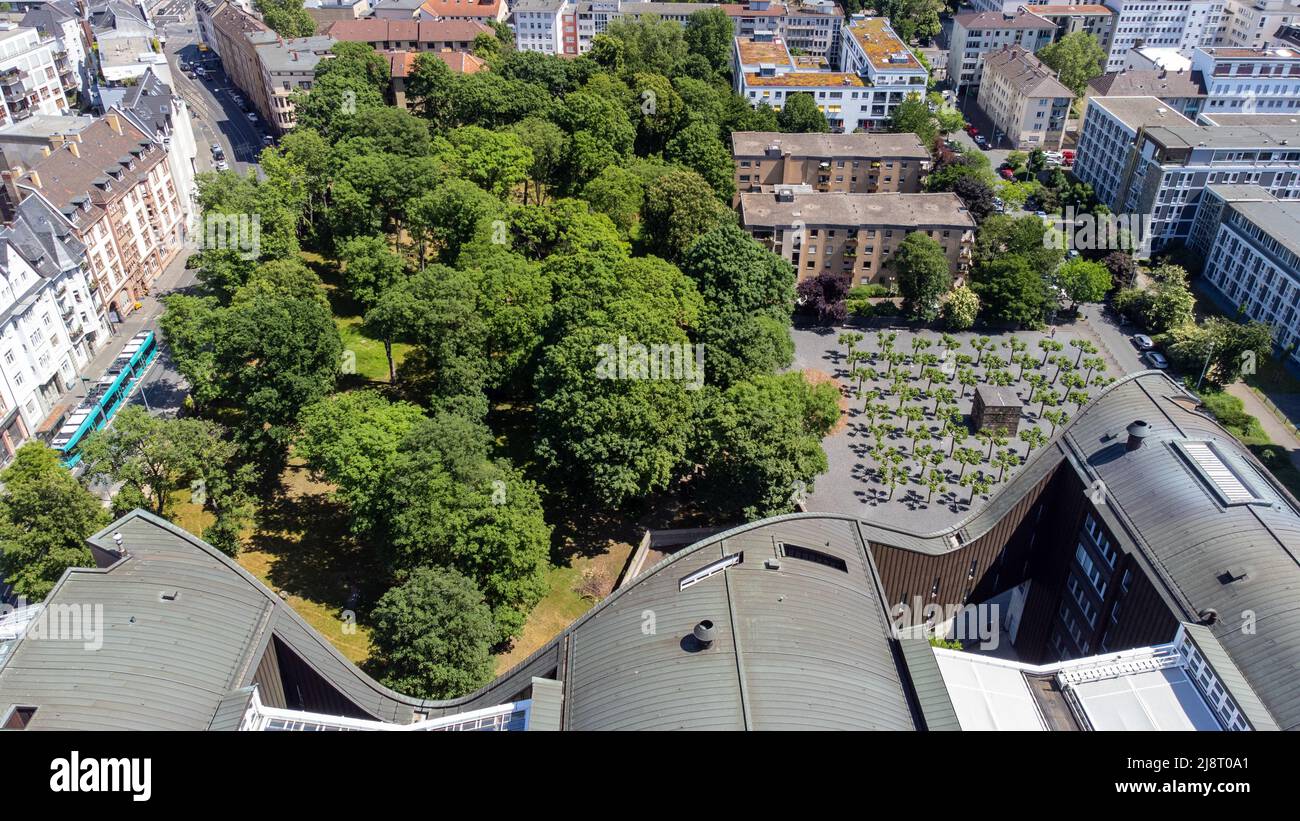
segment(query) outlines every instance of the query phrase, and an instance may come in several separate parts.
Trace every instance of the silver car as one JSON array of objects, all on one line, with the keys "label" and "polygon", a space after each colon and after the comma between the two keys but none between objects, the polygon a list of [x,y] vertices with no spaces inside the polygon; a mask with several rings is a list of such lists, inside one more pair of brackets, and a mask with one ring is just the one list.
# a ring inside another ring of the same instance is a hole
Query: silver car
[{"label": "silver car", "polygon": [[1162,370],[1168,368],[1168,362],[1164,356],[1160,353],[1155,351],[1147,351],[1145,355],[1146,360],[1153,368]]}]

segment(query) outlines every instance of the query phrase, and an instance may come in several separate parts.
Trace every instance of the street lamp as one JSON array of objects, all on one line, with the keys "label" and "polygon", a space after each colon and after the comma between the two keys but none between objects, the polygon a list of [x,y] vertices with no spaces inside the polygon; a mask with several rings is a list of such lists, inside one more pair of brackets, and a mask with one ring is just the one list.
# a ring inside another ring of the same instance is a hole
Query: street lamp
[{"label": "street lamp", "polygon": [[1202,381],[1207,373],[1214,347],[1214,342],[1211,341],[1206,357],[1205,363],[1196,384],[1196,391],[1199,391],[1201,387]]}]

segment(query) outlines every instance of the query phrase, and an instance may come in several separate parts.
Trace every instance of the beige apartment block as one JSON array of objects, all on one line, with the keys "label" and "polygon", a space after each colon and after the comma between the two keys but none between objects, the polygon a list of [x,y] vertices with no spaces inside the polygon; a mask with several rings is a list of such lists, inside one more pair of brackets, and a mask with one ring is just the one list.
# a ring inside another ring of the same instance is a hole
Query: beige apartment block
[{"label": "beige apartment block", "polygon": [[1039,149],[1060,150],[1071,103],[1074,98],[1072,92],[1058,81],[1054,73],[1032,54],[1017,46],[1011,46],[987,55],[984,72],[977,99],[978,106],[992,121],[995,131],[991,136],[994,147],[1009,147],[1025,150]]},{"label": "beige apartment block", "polygon": [[954,276],[963,276],[968,267],[977,224],[957,195],[950,193],[823,193],[810,190],[807,186],[778,186],[773,192],[742,193],[740,208],[742,225],[751,236],[795,265],[799,281],[828,271],[849,276],[854,284],[893,284],[895,275],[888,265],[892,253],[909,233],[918,231],[936,240],[946,253]]},{"label": "beige apartment block", "polygon": [[930,155],[915,134],[883,134],[869,133],[831,134],[760,132],[733,132],[732,139],[736,178],[737,204],[741,193],[762,191],[765,186],[806,184],[816,191],[845,193],[920,192],[923,178],[930,168]]}]

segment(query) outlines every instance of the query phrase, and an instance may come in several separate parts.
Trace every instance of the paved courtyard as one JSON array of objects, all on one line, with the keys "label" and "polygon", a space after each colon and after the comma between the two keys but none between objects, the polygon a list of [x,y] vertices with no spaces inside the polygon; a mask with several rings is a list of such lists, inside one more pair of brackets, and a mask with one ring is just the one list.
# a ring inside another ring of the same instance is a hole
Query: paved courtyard
[{"label": "paved courtyard", "polygon": [[[930,531],[960,522],[1020,469],[1027,453],[1037,450],[1078,407],[1120,372],[1087,329],[1059,328],[1055,331],[987,334],[898,329],[887,330],[838,328],[796,328],[793,332],[796,349],[794,368],[829,375],[838,383],[846,412],[839,425],[823,442],[830,463],[827,473],[817,478],[806,499],[808,511],[847,513],[884,524]],[[993,439],[976,435],[970,418],[976,390],[981,386],[1000,387],[1021,401],[1017,434]],[[852,331],[863,335],[853,346],[854,361],[841,335]],[[928,341],[929,347],[912,347],[915,339]],[[1069,344],[1076,340],[1086,344],[1082,350]]]}]

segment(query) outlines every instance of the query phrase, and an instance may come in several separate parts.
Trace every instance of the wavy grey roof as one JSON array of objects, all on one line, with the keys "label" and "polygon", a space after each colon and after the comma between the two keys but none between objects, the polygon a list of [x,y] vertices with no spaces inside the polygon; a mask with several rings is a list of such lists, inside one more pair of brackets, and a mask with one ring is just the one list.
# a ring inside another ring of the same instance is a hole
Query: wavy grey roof
[{"label": "wavy grey roof", "polygon": [[[1193,398],[1163,374],[1147,372],[1119,380],[1100,394],[983,507],[952,528],[925,534],[884,527],[843,515],[810,513],[777,517],[716,534],[667,558],[603,601],[518,666],[466,698],[437,702],[405,697],[367,677],[251,574],[204,542],[141,510],[130,514],[90,540],[103,568],[68,570],[46,604],[100,604],[105,618],[102,649],[91,654],[72,642],[20,639],[0,662],[0,710],[7,704],[39,705],[32,728],[199,729],[230,725],[270,641],[278,639],[368,715],[388,721],[408,723],[416,710],[434,716],[506,703],[528,690],[535,675],[558,680],[542,693],[548,724],[566,729],[775,728],[907,729],[946,725],[938,680],[928,677],[920,645],[895,651],[871,552],[877,544],[938,555],[987,533],[1028,491],[1064,468],[1103,484],[1105,503],[1097,507],[1121,550],[1133,554],[1179,621],[1201,621],[1223,649],[1210,663],[1231,681],[1254,726],[1300,727],[1300,505],[1242,446],[1197,407]],[[1211,475],[1195,466],[1187,447],[1209,442],[1221,467],[1250,488],[1249,501],[1225,502]],[[686,577],[736,553],[744,560],[683,588]],[[714,623],[715,642],[703,649],[690,639],[693,627],[706,618]],[[1136,450],[1125,447],[1129,423],[1145,420],[1148,434]],[[121,532],[128,556],[115,556],[112,532]]]}]

